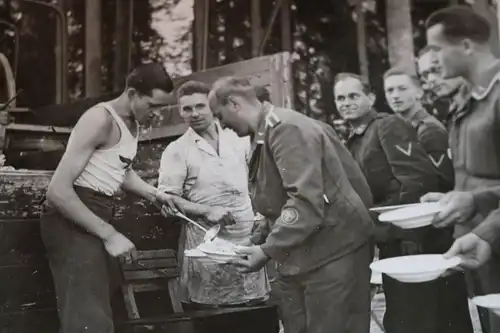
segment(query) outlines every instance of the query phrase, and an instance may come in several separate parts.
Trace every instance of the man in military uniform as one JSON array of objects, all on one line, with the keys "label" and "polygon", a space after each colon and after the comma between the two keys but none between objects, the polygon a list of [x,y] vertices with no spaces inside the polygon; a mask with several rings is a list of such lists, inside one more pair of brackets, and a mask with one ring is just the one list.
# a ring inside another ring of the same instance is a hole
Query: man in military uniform
[{"label": "man in military uniform", "polygon": [[[500,120],[499,116],[500,100],[500,62],[493,53],[489,44],[491,27],[486,19],[465,6],[454,6],[435,12],[426,23],[428,44],[437,47],[443,64],[443,78],[462,77],[471,86],[471,99],[451,110],[449,128],[450,145],[455,174],[455,191],[447,194],[430,195],[422,200],[440,200],[445,207],[437,216],[435,224],[440,227],[454,225],[456,238],[477,230],[493,209],[498,208],[498,200],[493,200],[493,204],[478,205],[476,209],[469,210],[463,202],[481,202],[477,198],[486,189],[500,187],[500,151],[498,144],[500,137]],[[498,251],[492,259],[470,275],[474,293],[479,295],[500,292],[500,259]],[[500,317],[479,308],[484,333],[500,333]]]},{"label": "man in military uniform", "polygon": [[422,95],[422,91],[417,77],[402,70],[397,68],[393,68],[384,73],[384,89],[387,102],[393,112],[409,122],[416,131],[419,142],[428,155],[432,163],[438,172],[440,183],[440,192],[446,192],[453,189],[454,179],[453,165],[448,155],[448,134],[443,124],[425,110],[419,100]]},{"label": "man in military uniform", "polygon": [[[418,202],[421,195],[431,189],[439,189],[438,173],[419,142],[415,131],[410,124],[399,116],[376,112],[373,108],[375,97],[359,75],[348,73],[343,73],[336,76],[334,88],[335,103],[339,112],[353,127],[347,146],[362,169],[370,186],[376,206],[398,205]],[[467,311],[467,303],[463,296],[465,292],[465,284],[461,284],[462,290],[453,287],[454,293],[443,295],[442,290],[450,281],[446,280],[415,284],[404,284],[383,274],[383,284],[386,301],[386,311],[384,317],[384,326],[387,333],[442,333],[473,332],[469,316],[461,316]],[[403,230],[392,225],[376,225],[376,239],[381,259],[407,255],[433,253],[443,253],[451,243],[442,244],[442,231],[429,227],[407,230]]]},{"label": "man in military uniform", "polygon": [[462,104],[464,99],[468,99],[470,93],[468,84],[460,77],[444,79],[443,74],[442,62],[439,56],[438,48],[432,45],[428,45],[419,52],[417,67],[419,75],[422,82],[424,93],[422,97],[422,103],[439,121],[446,125],[448,120],[449,110],[456,104]]},{"label": "man in military uniform", "polygon": [[253,135],[252,156],[250,167],[250,176],[253,187],[252,195],[256,210],[274,222],[269,234],[262,244],[245,248],[239,252],[246,257],[233,263],[245,271],[257,270],[272,258],[279,263],[282,319],[286,333],[333,333],[369,333],[370,293],[370,275],[369,264],[372,258],[371,240],[373,225],[367,206],[371,206],[371,194],[361,171],[331,127],[294,111],[260,103],[248,79],[229,77],[216,82],[210,94],[210,105],[221,122],[241,136]]}]

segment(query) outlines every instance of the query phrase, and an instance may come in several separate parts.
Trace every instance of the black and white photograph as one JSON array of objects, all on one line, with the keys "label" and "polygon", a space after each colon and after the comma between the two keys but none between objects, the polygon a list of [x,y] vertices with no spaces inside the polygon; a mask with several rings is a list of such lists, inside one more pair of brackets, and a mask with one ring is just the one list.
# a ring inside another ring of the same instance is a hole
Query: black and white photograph
[{"label": "black and white photograph", "polygon": [[500,333],[500,146],[500,0],[0,0],[0,333]]}]

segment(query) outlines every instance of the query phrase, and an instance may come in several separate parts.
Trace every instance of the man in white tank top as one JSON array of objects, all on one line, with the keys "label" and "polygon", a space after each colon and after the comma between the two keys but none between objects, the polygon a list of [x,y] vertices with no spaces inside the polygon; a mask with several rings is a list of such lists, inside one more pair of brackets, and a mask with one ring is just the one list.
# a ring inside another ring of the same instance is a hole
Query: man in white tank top
[{"label": "man in white tank top", "polygon": [[114,291],[113,274],[119,273],[117,262],[113,257],[130,256],[135,245],[111,225],[112,213],[112,198],[121,189],[162,205],[166,205],[175,210],[174,199],[143,181],[134,171],[131,166],[137,152],[138,124],[147,121],[152,112],[170,103],[169,95],[173,90],[173,82],[161,64],[147,64],[136,68],[127,78],[125,91],[116,99],[94,106],[83,114],[72,131],[66,150],[53,176],[46,195],[47,201],[41,220],[42,237],[47,251],[55,286],[62,333],[90,332],[95,333],[114,333],[114,328],[111,307],[111,296]]}]

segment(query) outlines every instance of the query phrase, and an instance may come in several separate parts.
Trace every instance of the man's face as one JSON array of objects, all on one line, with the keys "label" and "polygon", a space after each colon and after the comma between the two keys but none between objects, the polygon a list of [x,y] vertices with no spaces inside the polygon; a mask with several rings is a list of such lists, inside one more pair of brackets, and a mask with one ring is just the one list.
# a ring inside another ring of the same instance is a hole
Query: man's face
[{"label": "man's face", "polygon": [[421,56],[418,60],[418,68],[419,74],[425,86],[425,89],[431,91],[435,94],[439,96],[441,91],[447,83],[443,78],[443,69],[439,57],[439,53],[436,51],[432,51],[430,50]]},{"label": "man's face", "polygon": [[414,83],[408,75],[403,74],[399,75],[392,75],[387,77],[384,81],[384,88],[386,100],[393,111],[397,113],[400,112],[405,112],[411,109],[417,102],[421,94],[420,89],[415,82]]},{"label": "man's face", "polygon": [[439,48],[438,54],[442,65],[442,75],[443,79],[448,79],[463,76],[467,69],[468,64],[466,50],[464,47],[463,43],[457,42],[453,43],[446,39],[443,32],[443,24],[438,24],[431,27],[427,30],[427,41],[428,45],[432,45]]},{"label": "man's face", "polygon": [[238,136],[243,137],[247,136],[252,134],[250,123],[247,116],[249,112],[245,110],[252,107],[245,102],[239,97],[230,97],[225,105],[217,104],[214,111],[215,116],[218,118],[222,126],[230,129],[234,131]]},{"label": "man's face", "polygon": [[143,124],[146,124],[152,121],[155,117],[159,115],[161,109],[173,103],[171,94],[166,92],[159,89],[153,89],[151,96],[141,94],[134,90],[128,94],[129,98],[130,107],[137,121]]},{"label": "man's face", "polygon": [[214,120],[214,116],[209,106],[208,95],[203,93],[194,93],[196,94],[182,96],[179,100],[180,114],[183,119],[191,128],[197,132],[206,130],[210,126],[212,125]]},{"label": "man's face", "polygon": [[460,78],[446,79],[443,78],[443,69],[441,63],[439,52],[431,50],[421,56],[418,60],[418,69],[426,90],[430,91],[434,94],[439,97],[447,96],[454,91],[461,80]]},{"label": "man's face", "polygon": [[351,120],[355,120],[362,117],[370,111],[375,100],[364,91],[362,83],[357,78],[345,78],[336,83],[334,87],[334,97],[336,106],[342,118],[348,121]]}]

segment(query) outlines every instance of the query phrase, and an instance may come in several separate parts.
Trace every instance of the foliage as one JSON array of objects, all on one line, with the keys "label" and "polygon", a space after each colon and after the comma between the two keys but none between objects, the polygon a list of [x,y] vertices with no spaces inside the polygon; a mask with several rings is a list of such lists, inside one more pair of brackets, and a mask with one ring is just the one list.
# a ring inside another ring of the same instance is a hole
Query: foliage
[{"label": "foliage", "polygon": [[[292,0],[293,66],[296,109],[319,119],[330,120],[336,116],[332,92],[332,77],[339,72],[359,72],[354,1],[325,0],[315,2],[313,7],[309,0]],[[197,0],[135,0],[132,64],[154,60],[163,60],[170,72],[184,75],[190,72],[192,54],[198,50],[192,50],[191,15],[180,14],[179,7],[188,8]],[[56,26],[54,16],[47,10],[35,5],[24,5],[19,9],[23,15],[23,19],[15,24],[20,28],[21,46],[18,77],[18,86],[25,90],[19,104],[34,107],[52,103],[55,95],[54,74],[55,70],[54,51]],[[249,0],[210,0],[210,9],[208,51],[208,68],[251,58],[251,29]],[[382,74],[389,67],[387,53],[387,32],[385,28],[385,0],[365,0],[366,46],[369,61],[370,83],[378,95],[382,96]],[[68,19],[69,45],[69,56],[68,81],[71,99],[83,97],[84,77],[84,0],[57,0],[64,3]],[[114,38],[116,0],[107,0],[103,2],[102,39],[102,93],[110,92],[113,86]],[[413,8],[414,31],[416,51],[424,45],[423,23],[426,16],[444,4],[425,1]],[[280,16],[278,16],[264,50],[264,54],[280,52],[282,48],[280,25]],[[13,39],[3,24],[0,37],[6,36],[0,46],[0,51],[6,53],[9,59],[13,59]],[[261,8],[263,31],[267,24],[277,0],[261,0]],[[12,0],[0,0],[0,19],[14,21],[11,14],[4,10]],[[177,28],[176,33],[158,33],[171,27]],[[169,21],[168,27],[161,25],[160,20]],[[379,98],[379,107],[383,108],[383,98]]]}]

